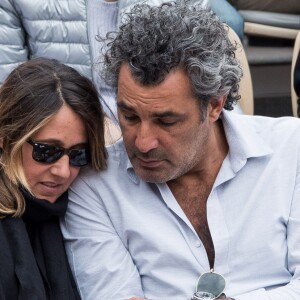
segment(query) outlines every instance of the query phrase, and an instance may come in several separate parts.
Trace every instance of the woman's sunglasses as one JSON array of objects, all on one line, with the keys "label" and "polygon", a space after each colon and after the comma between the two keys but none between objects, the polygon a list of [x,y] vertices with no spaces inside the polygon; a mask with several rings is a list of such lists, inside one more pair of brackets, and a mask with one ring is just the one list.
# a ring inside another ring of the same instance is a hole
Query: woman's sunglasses
[{"label": "woman's sunglasses", "polygon": [[28,143],[33,146],[32,157],[35,161],[42,163],[49,164],[53,163],[59,160],[64,154],[68,154],[70,165],[78,167],[84,166],[89,163],[89,152],[88,147],[75,149],[76,148],[67,149],[43,143],[36,142],[28,139]]},{"label": "woman's sunglasses", "polygon": [[[223,276],[217,273],[214,273],[212,269],[210,272],[204,273],[199,277],[196,287],[196,291],[192,298],[190,299],[194,300],[215,299],[216,299],[221,296],[224,290],[225,290],[226,284],[225,280]],[[226,298],[225,294],[224,295]]]}]

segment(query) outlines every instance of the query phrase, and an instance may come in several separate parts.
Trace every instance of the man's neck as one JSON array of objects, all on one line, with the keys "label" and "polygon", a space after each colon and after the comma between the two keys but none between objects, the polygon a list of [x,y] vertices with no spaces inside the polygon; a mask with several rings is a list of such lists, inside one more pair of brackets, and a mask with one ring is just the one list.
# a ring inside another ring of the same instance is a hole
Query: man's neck
[{"label": "man's neck", "polygon": [[210,232],[207,219],[207,208],[206,203],[214,183],[223,161],[228,151],[228,147],[222,123],[221,121],[217,121],[213,126],[212,131],[208,140],[208,147],[204,154],[204,158],[200,159],[201,166],[190,171],[176,179],[169,181],[168,185],[178,203],[193,226],[204,246],[206,250],[210,267],[213,268],[214,265],[215,253],[213,242]]},{"label": "man's neck", "polygon": [[222,121],[218,119],[218,121],[214,123],[209,137],[207,143],[206,150],[202,154],[196,166],[186,173],[175,179],[168,182],[168,186],[180,185],[183,187],[191,181],[201,183],[208,184],[208,185],[214,182],[220,169],[223,162],[227,154],[229,149],[225,134],[223,127]]}]

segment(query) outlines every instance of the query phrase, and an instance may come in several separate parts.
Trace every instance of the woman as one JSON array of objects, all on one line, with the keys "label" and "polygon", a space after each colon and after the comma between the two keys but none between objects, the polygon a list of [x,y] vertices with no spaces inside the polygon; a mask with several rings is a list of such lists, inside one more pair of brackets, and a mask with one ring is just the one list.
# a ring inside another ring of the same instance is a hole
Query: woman
[{"label": "woman", "polygon": [[10,74],[0,89],[0,145],[1,149],[0,166],[0,299],[56,299],[79,299],[79,295],[67,261],[58,219],[66,212],[68,197],[67,190],[82,168],[88,164],[97,171],[106,167],[106,155],[104,139],[104,115],[98,99],[97,92],[90,80],[82,76],[75,70],[52,59],[36,58],[23,63]]}]

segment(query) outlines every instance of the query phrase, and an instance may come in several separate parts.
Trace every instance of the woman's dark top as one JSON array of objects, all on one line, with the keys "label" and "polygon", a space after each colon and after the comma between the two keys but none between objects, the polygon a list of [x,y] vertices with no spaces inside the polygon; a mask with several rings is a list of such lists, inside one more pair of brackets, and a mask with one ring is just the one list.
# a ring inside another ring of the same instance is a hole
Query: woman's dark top
[{"label": "woman's dark top", "polygon": [[67,192],[62,195],[55,203],[51,203],[45,200],[36,199],[24,190],[22,192],[26,202],[26,210],[22,218],[15,218],[9,217],[0,220],[0,300],[36,300],[57,300],[80,299],[67,259],[64,247],[63,240],[59,224],[59,218],[65,214],[67,208],[68,196]]}]

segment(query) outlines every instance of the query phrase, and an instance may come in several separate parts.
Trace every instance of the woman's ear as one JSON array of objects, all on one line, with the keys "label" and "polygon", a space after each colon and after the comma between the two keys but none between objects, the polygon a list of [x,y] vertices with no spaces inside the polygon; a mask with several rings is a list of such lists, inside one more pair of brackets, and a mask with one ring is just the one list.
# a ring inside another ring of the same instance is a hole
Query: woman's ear
[{"label": "woman's ear", "polygon": [[212,123],[218,120],[227,99],[227,95],[223,96],[221,96],[217,99],[210,102],[208,108],[209,112],[208,113],[209,118],[211,122]]}]

